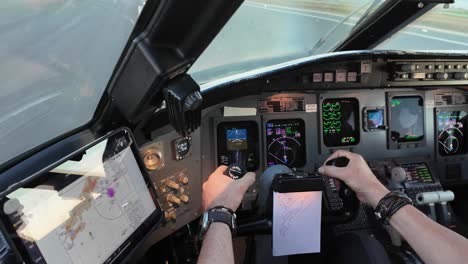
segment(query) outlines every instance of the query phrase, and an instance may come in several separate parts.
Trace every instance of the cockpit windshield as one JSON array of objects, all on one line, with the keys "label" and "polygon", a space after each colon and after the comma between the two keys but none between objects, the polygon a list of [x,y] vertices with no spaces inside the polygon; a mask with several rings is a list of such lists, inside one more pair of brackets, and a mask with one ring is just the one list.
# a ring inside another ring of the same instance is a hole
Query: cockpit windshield
[{"label": "cockpit windshield", "polygon": [[468,23],[468,0],[457,0],[453,5],[438,5],[427,13],[400,31],[377,47],[377,49],[408,50],[442,50],[447,51],[451,50],[464,51],[468,51],[468,34],[465,27]]},{"label": "cockpit windshield", "polygon": [[125,46],[146,0],[3,0],[0,4],[0,77],[1,81],[0,90],[0,164],[26,151],[80,126],[90,121],[117,62]]},{"label": "cockpit windshield", "polygon": [[328,52],[348,36],[356,25],[362,22],[385,1],[381,0],[307,0],[303,1],[295,0],[251,0],[245,1],[189,71],[197,82],[202,83],[221,78],[226,76],[309,56]]}]

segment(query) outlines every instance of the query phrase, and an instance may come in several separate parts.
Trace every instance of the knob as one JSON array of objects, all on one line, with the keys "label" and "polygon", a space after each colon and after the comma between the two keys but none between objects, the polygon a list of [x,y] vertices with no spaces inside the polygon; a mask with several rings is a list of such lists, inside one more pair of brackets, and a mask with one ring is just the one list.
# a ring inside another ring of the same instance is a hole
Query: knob
[{"label": "knob", "polygon": [[410,72],[416,70],[416,66],[412,64],[403,64],[399,65],[400,70],[404,72]]},{"label": "knob", "polygon": [[180,196],[180,200],[184,203],[188,203],[189,201],[189,196],[184,194]]},{"label": "knob", "polygon": [[391,179],[393,183],[400,184],[407,179],[407,175],[405,170],[401,167],[393,167],[391,171]]},{"label": "knob", "polygon": [[166,186],[174,190],[176,190],[180,187],[179,184],[175,183],[177,182],[171,181],[166,181]]},{"label": "knob", "polygon": [[443,68],[442,65],[435,65],[435,68],[439,70]]},{"label": "knob", "polygon": [[429,64],[428,66],[427,64],[425,68],[429,70],[432,70],[433,69],[433,65]]},{"label": "knob", "polygon": [[187,111],[192,111],[198,109],[201,105],[203,101],[203,99],[201,94],[199,91],[195,91],[187,96],[184,101],[184,110]]},{"label": "knob", "polygon": [[179,205],[181,203],[181,199],[177,198],[174,194],[168,194],[166,198],[169,203],[170,201],[170,203]]},{"label": "knob", "polygon": [[449,76],[448,73],[438,72],[437,74],[436,72],[435,78],[438,80],[447,80]]},{"label": "knob", "polygon": [[452,65],[448,64],[449,65],[445,65],[445,69],[452,69]]},{"label": "knob", "polygon": [[174,221],[176,220],[177,216],[176,212],[174,211],[168,211],[170,212],[165,212],[165,218],[167,222]]},{"label": "knob", "polygon": [[184,175],[185,176],[180,176],[179,178],[179,182],[183,184],[184,185],[188,184],[189,182],[189,177]]},{"label": "knob", "polygon": [[453,67],[456,69],[461,69],[462,67],[462,65],[458,64]]},{"label": "knob", "polygon": [[146,169],[151,170],[155,170],[161,167],[162,163],[161,153],[151,151],[147,151],[149,152],[144,153],[143,157],[143,161],[146,168]]},{"label": "knob", "polygon": [[455,72],[457,73],[454,73],[453,77],[455,78],[453,79],[460,80],[467,80],[468,78],[468,73],[460,72]]}]

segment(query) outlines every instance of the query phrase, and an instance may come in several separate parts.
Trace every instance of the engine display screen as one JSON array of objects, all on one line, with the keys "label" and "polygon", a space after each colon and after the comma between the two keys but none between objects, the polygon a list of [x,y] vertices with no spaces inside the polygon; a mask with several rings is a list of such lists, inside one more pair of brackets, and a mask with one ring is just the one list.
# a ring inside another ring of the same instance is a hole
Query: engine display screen
[{"label": "engine display screen", "polygon": [[278,164],[286,165],[291,168],[303,166],[306,162],[305,128],[304,120],[300,119],[285,119],[283,120],[271,120],[266,123],[266,134],[267,156],[267,165],[270,166]]},{"label": "engine display screen", "polygon": [[248,148],[247,133],[247,129],[229,129],[226,131],[227,149],[230,151],[240,150],[244,150]]},{"label": "engine display screen", "polygon": [[397,96],[391,98],[390,105],[390,136],[392,141],[396,143],[417,142],[424,139],[424,99],[420,96]]},{"label": "engine display screen", "polygon": [[334,98],[332,99],[325,99],[322,103],[322,118],[323,136],[324,144],[328,147],[350,146],[358,144],[360,140],[359,121],[359,101],[355,98]]},{"label": "engine display screen", "polygon": [[467,112],[458,110],[460,111],[439,111],[437,114],[437,121],[439,149],[439,154],[443,156],[458,155],[467,153],[466,148],[466,144],[465,137],[467,126]]}]

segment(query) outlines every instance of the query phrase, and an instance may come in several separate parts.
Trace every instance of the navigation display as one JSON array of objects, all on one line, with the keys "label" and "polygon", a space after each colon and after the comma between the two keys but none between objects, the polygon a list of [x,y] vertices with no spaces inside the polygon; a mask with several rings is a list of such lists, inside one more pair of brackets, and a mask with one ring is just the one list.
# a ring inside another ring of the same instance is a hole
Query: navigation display
[{"label": "navigation display", "polygon": [[396,143],[415,142],[422,141],[424,138],[424,102],[422,96],[397,96],[391,98],[390,105],[390,136],[392,141]]},{"label": "navigation display", "polygon": [[331,99],[325,99],[322,103],[322,123],[324,144],[328,147],[350,146],[358,144],[360,140],[359,121],[359,101],[355,98],[335,98]]},{"label": "navigation display", "polygon": [[306,162],[305,128],[304,120],[300,119],[285,119],[283,120],[271,120],[266,123],[266,135],[267,157],[267,165],[270,166],[278,164],[282,164],[292,168],[303,166]]},{"label": "navigation display", "polygon": [[467,126],[467,112],[459,110],[457,111],[437,111],[437,122],[439,149],[439,154],[443,156],[458,155],[467,153],[465,137]]},{"label": "navigation display", "polygon": [[104,140],[86,151],[86,153],[60,165],[33,182],[30,186],[25,186],[9,194],[3,205],[3,212],[9,219],[33,263],[97,263],[110,263],[122,256],[125,250],[132,249],[142,239],[142,235],[157,223],[155,216],[158,210],[130,146],[120,141],[116,143],[109,140]]}]

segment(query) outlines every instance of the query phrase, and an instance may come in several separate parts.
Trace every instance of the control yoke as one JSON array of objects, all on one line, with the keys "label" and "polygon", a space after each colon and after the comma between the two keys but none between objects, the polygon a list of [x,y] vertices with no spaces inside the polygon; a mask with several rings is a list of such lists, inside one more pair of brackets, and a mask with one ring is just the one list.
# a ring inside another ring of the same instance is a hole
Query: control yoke
[{"label": "control yoke", "polygon": [[[319,191],[323,191],[323,198],[322,223],[328,224],[335,223],[335,224],[348,222],[354,220],[358,213],[360,203],[353,191],[342,182],[336,186],[337,198],[330,194],[329,178],[321,175],[315,172],[311,173],[305,172],[293,172],[288,167],[281,165],[276,165],[267,169],[258,180],[259,193],[256,203],[257,214],[254,218],[243,221],[239,221],[237,231],[239,236],[261,233],[271,233],[273,205],[273,192],[285,193],[292,192]],[[341,205],[339,208],[331,207],[338,203],[335,199],[340,199]]]}]

